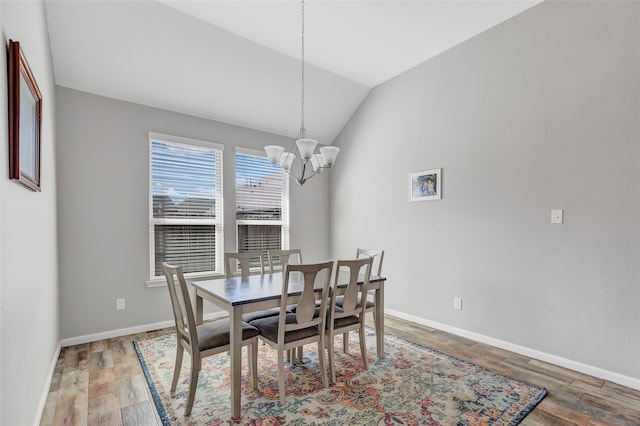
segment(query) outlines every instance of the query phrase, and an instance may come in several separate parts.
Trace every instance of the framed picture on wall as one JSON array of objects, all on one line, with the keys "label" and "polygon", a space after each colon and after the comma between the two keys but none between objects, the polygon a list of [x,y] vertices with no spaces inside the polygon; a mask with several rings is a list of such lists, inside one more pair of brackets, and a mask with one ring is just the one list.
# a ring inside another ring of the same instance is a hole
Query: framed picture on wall
[{"label": "framed picture on wall", "polygon": [[409,201],[418,201],[437,200],[441,199],[442,168],[412,173],[409,176]]},{"label": "framed picture on wall", "polygon": [[33,191],[40,191],[40,143],[41,127],[42,97],[37,84],[18,42],[10,40],[8,47],[8,87],[9,109],[8,113],[9,123],[9,177]]}]

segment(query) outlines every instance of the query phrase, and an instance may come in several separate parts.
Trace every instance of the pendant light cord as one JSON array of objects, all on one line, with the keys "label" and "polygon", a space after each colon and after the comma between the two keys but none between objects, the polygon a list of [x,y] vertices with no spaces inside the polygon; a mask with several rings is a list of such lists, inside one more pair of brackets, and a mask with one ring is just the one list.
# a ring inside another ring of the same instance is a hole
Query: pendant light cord
[{"label": "pendant light cord", "polygon": [[302,6],[301,33],[301,61],[302,65],[301,70],[301,125],[299,138],[304,138],[306,135],[306,131],[304,121],[304,105],[305,83],[305,74],[304,70],[305,62],[304,54],[305,40],[305,24],[304,17],[305,11],[304,0],[301,1]]}]

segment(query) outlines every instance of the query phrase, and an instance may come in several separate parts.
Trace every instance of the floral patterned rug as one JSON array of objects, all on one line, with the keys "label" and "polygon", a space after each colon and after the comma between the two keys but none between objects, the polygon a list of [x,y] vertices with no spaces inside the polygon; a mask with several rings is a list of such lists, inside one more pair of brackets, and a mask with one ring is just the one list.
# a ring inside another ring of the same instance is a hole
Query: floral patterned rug
[{"label": "floral patterned rug", "polygon": [[351,334],[349,354],[343,354],[341,337],[337,337],[335,358],[337,383],[323,389],[318,368],[317,344],[305,346],[303,364],[285,364],[287,397],[284,407],[279,404],[276,359],[276,351],[267,345],[259,344],[258,367],[259,390],[253,391],[249,383],[246,355],[243,351],[242,416],[240,421],[230,420],[230,372],[228,352],[203,359],[192,414],[188,417],[183,416],[188,384],[190,358],[186,353],[175,395],[169,393],[175,357],[175,335],[171,334],[133,342],[163,425],[220,425],[224,424],[269,425],[517,425],[545,397],[546,389],[520,382],[496,372],[385,333],[385,358],[378,360],[375,355],[375,334],[368,328],[367,336],[369,371],[362,368],[356,332]]}]

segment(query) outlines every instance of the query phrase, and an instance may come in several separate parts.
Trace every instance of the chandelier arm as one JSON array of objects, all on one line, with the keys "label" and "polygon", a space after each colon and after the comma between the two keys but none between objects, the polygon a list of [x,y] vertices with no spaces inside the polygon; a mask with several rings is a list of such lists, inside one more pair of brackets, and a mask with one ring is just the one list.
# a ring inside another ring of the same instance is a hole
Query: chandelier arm
[{"label": "chandelier arm", "polygon": [[315,176],[318,172],[314,172],[314,173],[306,177],[302,176],[301,177],[297,177],[289,170],[283,169],[286,174],[293,180],[298,184],[301,186],[308,180]]},{"label": "chandelier arm", "polygon": [[297,183],[302,186],[304,183],[313,177],[319,172],[315,171],[312,174],[306,177],[304,177],[304,175],[299,178],[297,178],[294,176],[292,176]]},{"label": "chandelier arm", "polygon": [[301,166],[301,173],[300,177],[302,180],[306,180],[305,177],[306,170],[307,164],[307,162],[303,160],[302,159]]}]

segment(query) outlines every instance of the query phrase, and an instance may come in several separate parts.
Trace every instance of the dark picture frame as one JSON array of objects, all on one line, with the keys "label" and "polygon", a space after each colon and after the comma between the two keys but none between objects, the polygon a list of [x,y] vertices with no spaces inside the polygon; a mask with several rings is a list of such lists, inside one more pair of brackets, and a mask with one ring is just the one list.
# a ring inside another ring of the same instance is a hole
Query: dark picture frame
[{"label": "dark picture frame", "polygon": [[8,54],[8,93],[9,103],[8,107],[9,127],[9,177],[33,191],[40,192],[40,162],[42,99],[41,93],[24,55],[17,41],[10,40],[7,48]]}]

